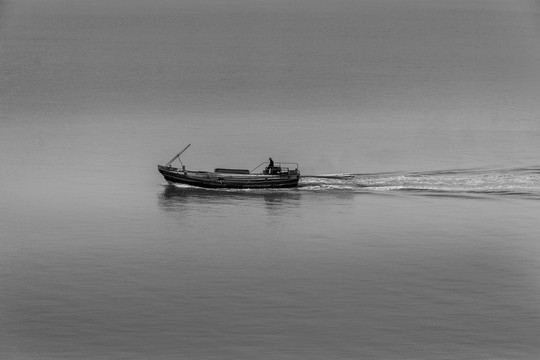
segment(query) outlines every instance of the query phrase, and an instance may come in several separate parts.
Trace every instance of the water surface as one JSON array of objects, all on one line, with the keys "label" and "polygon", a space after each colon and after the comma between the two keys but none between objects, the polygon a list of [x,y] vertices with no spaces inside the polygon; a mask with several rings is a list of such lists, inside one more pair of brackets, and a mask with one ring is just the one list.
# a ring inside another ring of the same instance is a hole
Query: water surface
[{"label": "water surface", "polygon": [[[21,0],[0,5],[0,350],[2,359],[361,359],[537,359],[540,355],[540,245],[539,78],[538,4],[533,1],[338,1],[331,4],[320,1],[103,1]],[[271,156],[277,161],[298,161],[303,175],[352,174],[347,179],[303,178],[298,188],[286,190],[209,190],[166,184],[156,169],[189,143],[194,144],[181,158],[189,169],[204,170],[222,167],[252,168]]]}]

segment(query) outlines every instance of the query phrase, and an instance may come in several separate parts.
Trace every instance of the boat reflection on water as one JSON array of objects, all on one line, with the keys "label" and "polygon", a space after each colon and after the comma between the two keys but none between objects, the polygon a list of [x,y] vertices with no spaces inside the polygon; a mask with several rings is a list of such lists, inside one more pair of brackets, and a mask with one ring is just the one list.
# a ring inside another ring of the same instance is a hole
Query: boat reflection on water
[{"label": "boat reflection on water", "polygon": [[294,189],[227,190],[208,189],[188,186],[181,186],[169,184],[165,186],[164,190],[158,194],[158,202],[160,209],[169,212],[189,211],[202,207],[219,206],[240,205],[248,202],[252,205],[261,202],[270,215],[278,215],[283,212],[288,208],[300,206],[300,201],[303,195],[298,190]]}]

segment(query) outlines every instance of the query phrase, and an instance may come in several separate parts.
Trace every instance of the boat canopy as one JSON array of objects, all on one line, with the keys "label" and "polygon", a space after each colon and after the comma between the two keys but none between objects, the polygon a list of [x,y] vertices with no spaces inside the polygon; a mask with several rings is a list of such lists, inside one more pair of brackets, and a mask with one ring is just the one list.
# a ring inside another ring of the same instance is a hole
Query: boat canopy
[{"label": "boat canopy", "polygon": [[249,170],[245,169],[234,169],[220,168],[216,168],[214,171],[217,173],[237,174],[249,174],[250,172]]}]

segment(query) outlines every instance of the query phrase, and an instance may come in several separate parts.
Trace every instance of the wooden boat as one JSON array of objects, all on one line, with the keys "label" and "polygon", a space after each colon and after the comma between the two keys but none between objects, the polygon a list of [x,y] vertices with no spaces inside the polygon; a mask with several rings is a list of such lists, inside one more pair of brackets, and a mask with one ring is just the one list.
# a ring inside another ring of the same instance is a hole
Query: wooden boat
[{"label": "wooden boat", "polygon": [[[231,188],[235,189],[248,188],[288,188],[297,186],[300,178],[300,172],[297,163],[274,162],[274,166],[269,166],[267,161],[262,163],[252,170],[242,169],[217,168],[213,171],[197,171],[187,170],[181,161],[179,156],[191,145],[191,143],[165,165],[158,165],[158,170],[168,182],[178,183],[207,188]],[[178,168],[171,165],[177,158],[182,167]]]}]

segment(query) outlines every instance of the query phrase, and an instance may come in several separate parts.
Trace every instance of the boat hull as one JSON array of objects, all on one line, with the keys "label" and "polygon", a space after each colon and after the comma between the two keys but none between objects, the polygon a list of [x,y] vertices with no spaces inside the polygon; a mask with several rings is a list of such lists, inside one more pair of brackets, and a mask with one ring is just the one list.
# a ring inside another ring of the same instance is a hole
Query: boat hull
[{"label": "boat hull", "polygon": [[206,188],[229,188],[233,189],[252,188],[288,188],[297,187],[301,175],[298,171],[290,173],[274,174],[237,174],[214,172],[182,170],[175,168],[158,165],[158,170],[168,182],[177,183]]}]

